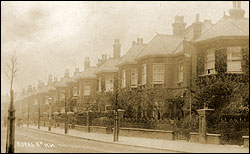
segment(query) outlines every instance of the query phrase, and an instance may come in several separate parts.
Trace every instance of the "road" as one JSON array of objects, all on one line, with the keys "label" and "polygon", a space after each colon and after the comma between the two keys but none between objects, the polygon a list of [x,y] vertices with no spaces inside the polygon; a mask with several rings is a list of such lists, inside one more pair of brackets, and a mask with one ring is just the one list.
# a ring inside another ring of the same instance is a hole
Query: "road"
[{"label": "road", "polygon": [[[173,151],[162,150],[146,148],[121,145],[110,143],[106,143],[94,141],[90,141],[85,139],[76,138],[68,136],[64,136],[41,131],[24,128],[16,128],[15,139],[15,152],[18,153],[172,153]],[[1,153],[5,153],[6,135],[6,128],[1,127]]]}]

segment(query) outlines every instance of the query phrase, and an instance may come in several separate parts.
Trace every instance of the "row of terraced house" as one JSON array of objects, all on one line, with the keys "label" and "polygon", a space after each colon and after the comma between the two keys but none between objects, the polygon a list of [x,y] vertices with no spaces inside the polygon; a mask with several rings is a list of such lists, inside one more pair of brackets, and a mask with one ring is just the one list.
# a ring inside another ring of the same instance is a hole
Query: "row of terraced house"
[{"label": "row of terraced house", "polygon": [[[240,74],[244,73],[242,66],[242,48],[249,48],[249,19],[244,17],[245,12],[237,1],[229,12],[230,15],[224,15],[218,22],[214,24],[209,20],[200,21],[199,14],[196,14],[195,20],[191,25],[187,26],[184,20],[184,16],[176,16],[173,25],[173,35],[163,34],[157,34],[147,43],[143,42],[143,38],[137,38],[125,54],[121,56],[121,45],[118,38],[114,40],[113,49],[113,58],[107,58],[107,55],[102,55],[96,66],[90,66],[91,60],[85,56],[84,69],[81,73],[77,67],[73,76],[69,77],[69,71],[67,68],[63,77],[58,79],[49,75],[47,84],[40,81],[37,87],[31,85],[18,96],[15,99],[16,116],[23,119],[31,118],[35,118],[39,115],[48,114],[48,104],[51,103],[52,107],[52,114],[57,115],[64,114],[65,112],[80,113],[91,110],[97,111],[103,111],[108,110],[113,107],[113,102],[107,99],[107,96],[115,92],[118,87],[118,96],[120,90],[131,91],[142,89],[155,89],[160,90],[167,89],[169,95],[163,96],[155,96],[151,103],[153,112],[143,113],[150,117],[158,117],[164,114],[157,110],[159,98],[166,97],[175,97],[195,88],[196,84],[195,81],[200,76],[212,76],[218,72],[216,51],[219,49],[226,49],[226,61],[227,65],[225,73]],[[202,61],[199,55],[203,55]]]}]

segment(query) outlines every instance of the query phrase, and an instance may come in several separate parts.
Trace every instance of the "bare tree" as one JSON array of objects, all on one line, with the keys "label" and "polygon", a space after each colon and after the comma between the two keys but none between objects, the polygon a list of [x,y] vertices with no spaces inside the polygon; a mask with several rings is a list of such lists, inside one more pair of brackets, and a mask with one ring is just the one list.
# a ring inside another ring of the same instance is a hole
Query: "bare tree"
[{"label": "bare tree", "polygon": [[16,76],[17,70],[18,72],[17,63],[16,49],[13,53],[12,51],[10,58],[8,63],[7,61],[7,70],[4,71],[6,75],[10,82],[10,104],[8,112],[8,119],[7,132],[6,149],[6,153],[14,153],[15,133],[15,112],[13,102],[14,98],[13,97],[13,83]]}]

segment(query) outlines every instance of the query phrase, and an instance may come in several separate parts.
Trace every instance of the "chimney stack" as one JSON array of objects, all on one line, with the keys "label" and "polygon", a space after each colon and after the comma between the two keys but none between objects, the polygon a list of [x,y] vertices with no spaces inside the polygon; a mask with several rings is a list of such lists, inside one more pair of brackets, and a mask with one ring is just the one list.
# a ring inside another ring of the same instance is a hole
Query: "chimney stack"
[{"label": "chimney stack", "polygon": [[245,12],[241,7],[241,1],[233,1],[233,8],[229,10],[229,13],[231,17],[239,18],[243,18],[245,13]]},{"label": "chimney stack", "polygon": [[175,22],[172,24],[173,28],[173,35],[176,36],[184,36],[185,29],[186,23],[184,23],[184,16],[175,16]]},{"label": "chimney stack", "polygon": [[199,21],[199,14],[196,14],[196,18],[194,23],[192,24],[193,26],[193,39],[195,40],[199,37],[201,36],[202,30],[202,22]]},{"label": "chimney stack", "polygon": [[75,68],[74,76],[75,75],[79,73],[79,68]]},{"label": "chimney stack", "polygon": [[[90,62],[89,57],[85,57],[84,66],[84,70],[88,69],[90,66]],[[79,68],[78,71],[79,73]]]},{"label": "chimney stack", "polygon": [[27,91],[28,93],[32,92],[32,85],[28,85],[28,90]]},{"label": "chimney stack", "polygon": [[50,75],[49,74],[48,79],[47,85],[50,86],[52,85],[52,75]]},{"label": "chimney stack", "polygon": [[120,58],[120,54],[121,46],[119,42],[119,39],[115,39],[115,41],[113,45],[113,58]]},{"label": "chimney stack", "polygon": [[65,69],[64,79],[65,78],[69,78],[69,69]]},{"label": "chimney stack", "polygon": [[53,86],[57,81],[57,77],[54,77]]}]

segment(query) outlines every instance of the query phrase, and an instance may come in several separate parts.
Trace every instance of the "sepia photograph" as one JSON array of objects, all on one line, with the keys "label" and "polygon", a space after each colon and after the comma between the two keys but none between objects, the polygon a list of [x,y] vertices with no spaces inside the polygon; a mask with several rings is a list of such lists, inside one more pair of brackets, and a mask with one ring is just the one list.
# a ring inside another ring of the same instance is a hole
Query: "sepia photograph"
[{"label": "sepia photograph", "polygon": [[1,1],[1,153],[249,153],[249,1]]}]

